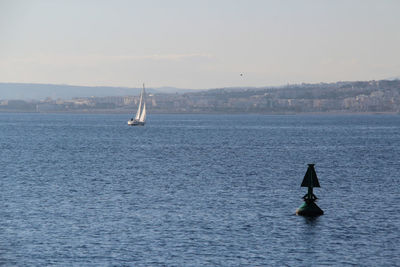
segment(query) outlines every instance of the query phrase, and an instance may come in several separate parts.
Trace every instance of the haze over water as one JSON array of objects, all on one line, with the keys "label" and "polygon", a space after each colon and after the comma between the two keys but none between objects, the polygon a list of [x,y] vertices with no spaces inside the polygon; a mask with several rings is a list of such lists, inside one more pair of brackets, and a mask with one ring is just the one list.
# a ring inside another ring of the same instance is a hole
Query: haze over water
[{"label": "haze over water", "polygon": [[[399,266],[400,193],[398,175],[400,171],[400,117],[395,115],[297,116],[239,115],[149,115],[146,127],[127,127],[126,122],[130,115],[0,114],[0,264],[7,266],[42,266],[46,265],[69,266],[225,266]],[[326,214],[312,221],[295,215],[294,211],[301,205],[306,189],[299,187],[307,168],[307,163],[314,163],[321,186],[313,191],[320,198],[318,204]]]}]

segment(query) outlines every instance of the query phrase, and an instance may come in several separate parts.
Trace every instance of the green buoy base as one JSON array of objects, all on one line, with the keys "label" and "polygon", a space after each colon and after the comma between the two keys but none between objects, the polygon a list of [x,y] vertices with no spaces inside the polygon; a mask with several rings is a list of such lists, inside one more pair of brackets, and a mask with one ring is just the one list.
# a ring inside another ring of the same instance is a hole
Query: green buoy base
[{"label": "green buoy base", "polygon": [[298,215],[305,216],[319,216],[324,214],[323,210],[320,209],[315,203],[315,202],[305,202],[296,210],[296,214]]}]

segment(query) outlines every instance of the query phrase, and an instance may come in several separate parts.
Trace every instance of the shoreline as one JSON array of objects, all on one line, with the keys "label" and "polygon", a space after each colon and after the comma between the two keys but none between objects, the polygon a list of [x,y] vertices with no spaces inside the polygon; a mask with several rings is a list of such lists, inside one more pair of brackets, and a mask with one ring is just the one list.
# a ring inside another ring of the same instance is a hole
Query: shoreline
[{"label": "shoreline", "polygon": [[[279,115],[277,116],[284,115],[328,115],[326,116],[335,115],[400,115],[400,112],[357,112],[338,111],[334,112],[151,112],[147,115]],[[82,110],[76,111],[60,111],[38,112],[34,111],[12,110],[0,110],[0,114],[23,114],[21,113],[30,114],[83,114],[90,114],[113,115],[124,114],[131,115],[133,112],[121,111],[100,110],[86,111]]]}]

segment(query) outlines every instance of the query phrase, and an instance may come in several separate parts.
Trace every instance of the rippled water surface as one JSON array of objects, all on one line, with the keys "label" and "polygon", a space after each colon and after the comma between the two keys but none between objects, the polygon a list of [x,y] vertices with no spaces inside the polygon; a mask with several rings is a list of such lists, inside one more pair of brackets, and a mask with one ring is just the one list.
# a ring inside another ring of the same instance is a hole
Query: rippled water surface
[{"label": "rippled water surface", "polygon": [[[146,127],[129,127],[126,123],[129,115],[0,114],[0,265],[14,266],[325,266],[361,265],[366,266],[400,266],[400,162],[400,116],[389,115],[341,116],[300,115],[296,116],[234,115],[150,115]],[[315,163],[321,186],[313,191],[320,198],[318,205],[325,211],[325,215],[313,220],[293,215],[307,189],[299,187],[307,168],[307,163]]]}]

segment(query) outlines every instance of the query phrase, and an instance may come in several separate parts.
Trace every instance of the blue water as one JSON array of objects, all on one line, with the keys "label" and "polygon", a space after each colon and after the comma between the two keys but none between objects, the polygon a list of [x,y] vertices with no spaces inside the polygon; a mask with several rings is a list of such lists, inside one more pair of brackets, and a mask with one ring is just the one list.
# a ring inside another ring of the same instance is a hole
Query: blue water
[{"label": "blue water", "polygon": [[[327,115],[268,116],[264,115],[149,115],[146,127],[129,127],[126,123],[129,115],[13,114],[0,114],[0,265],[11,266],[309,266],[400,266],[400,116],[390,115],[339,116]],[[322,187],[313,191],[320,198],[318,204],[326,214],[313,220],[293,215],[302,202],[301,197],[307,192],[300,185],[307,168],[307,163],[314,163]]]}]

